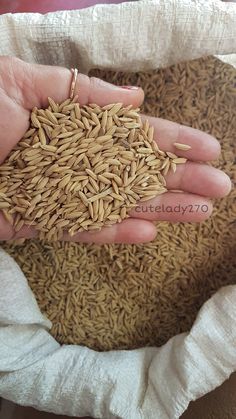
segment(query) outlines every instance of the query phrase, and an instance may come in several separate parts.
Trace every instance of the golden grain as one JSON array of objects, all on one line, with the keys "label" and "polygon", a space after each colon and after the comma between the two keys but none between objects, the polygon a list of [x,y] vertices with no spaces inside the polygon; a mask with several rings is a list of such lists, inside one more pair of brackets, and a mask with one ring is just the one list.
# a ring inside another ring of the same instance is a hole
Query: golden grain
[{"label": "golden grain", "polygon": [[180,143],[175,142],[174,145],[177,149],[187,151],[185,150],[190,150],[191,148],[191,146],[186,144]]},{"label": "golden grain", "polygon": [[10,208],[10,203],[6,202],[2,201],[4,202],[0,202],[0,209],[3,209]]},{"label": "golden grain", "polygon": [[48,151],[54,153],[57,151],[57,147],[55,146],[45,144],[47,145],[40,144],[42,145],[40,145],[41,149],[42,149],[46,151]]},{"label": "golden grain", "polygon": [[139,109],[132,109],[132,106],[122,107],[121,103],[107,105],[102,108],[94,104],[87,106],[82,106],[68,99],[59,105],[49,98],[49,106],[46,110],[34,108],[31,115],[31,126],[4,163],[0,168],[1,189],[5,195],[0,197],[0,206],[9,216],[11,223],[16,214],[15,224],[19,229],[23,221],[39,230],[41,239],[54,240],[61,238],[65,229],[72,235],[79,231],[100,229],[104,225],[111,225],[128,217],[129,212],[139,200],[143,200],[163,192],[166,184],[163,175],[176,168],[176,164],[185,162],[185,159],[177,157],[174,153],[162,152],[153,140],[154,130],[147,122],[142,123],[139,114]]},{"label": "golden grain", "polygon": [[171,152],[166,152],[167,156],[173,159],[177,158],[178,156],[175,154]]},{"label": "golden grain", "polygon": [[113,104],[115,105],[109,110],[108,115],[109,116],[113,116],[118,113],[118,112],[122,107],[122,103],[115,103],[117,104]]},{"label": "golden grain", "polygon": [[173,158],[173,163],[177,164],[181,164],[186,163],[187,159],[185,158],[175,158],[174,160]]},{"label": "golden grain", "polygon": [[[131,244],[101,245],[59,242],[52,243],[28,240],[22,245],[6,243],[2,245],[15,259],[24,272],[42,311],[52,321],[53,327],[50,331],[56,340],[62,344],[77,344],[101,351],[140,348],[146,346],[161,346],[177,333],[189,331],[202,304],[223,286],[235,284],[235,231],[232,227],[235,221],[235,189],[228,198],[215,202],[216,210],[215,216],[201,224],[193,223],[158,223],[158,234],[153,242],[145,244]],[[235,68],[212,57],[178,64],[169,68],[152,72],[124,74],[108,72],[92,74],[111,82],[122,85],[140,84],[147,94],[143,109],[145,113],[186,124],[195,128],[210,132],[220,140],[222,147],[222,156],[217,166],[233,177],[235,172],[234,156],[235,122]],[[0,181],[0,191],[7,186],[9,181]],[[92,230],[105,224],[98,223],[88,227]],[[97,200],[93,203],[94,213],[98,213]],[[134,139],[134,130],[128,137]],[[98,106],[97,115],[102,112]],[[97,105],[90,106],[95,111]],[[124,215],[125,206],[121,209]],[[206,109],[210,111],[206,117]]]},{"label": "golden grain", "polygon": [[31,115],[31,120],[33,127],[38,128],[42,127],[41,126],[40,122],[39,121],[34,112],[32,112]]}]

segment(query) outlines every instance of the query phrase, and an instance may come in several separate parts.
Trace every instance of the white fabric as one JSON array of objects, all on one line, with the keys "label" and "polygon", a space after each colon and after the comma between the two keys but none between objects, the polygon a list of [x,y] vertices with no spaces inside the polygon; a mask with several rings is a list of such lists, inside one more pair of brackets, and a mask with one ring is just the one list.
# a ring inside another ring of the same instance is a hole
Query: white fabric
[{"label": "white fabric", "polygon": [[94,67],[139,71],[168,66],[182,60],[188,60],[208,55],[219,54],[224,55],[236,53],[236,5],[232,3],[225,3],[219,0],[144,0],[136,2],[129,2],[118,5],[98,5],[86,9],[74,11],[63,11],[44,15],[36,14],[8,14],[0,16],[0,54],[14,55],[27,61],[72,67],[78,65],[81,71],[86,73]]},{"label": "white fabric", "polygon": [[17,265],[4,251],[0,250],[0,395],[19,404],[28,405],[56,413],[78,416],[89,415],[104,419],[116,418],[135,419],[177,419],[187,407],[188,403],[222,383],[236,369],[236,312],[235,308],[236,294],[236,286],[230,286],[223,288],[210,299],[202,308],[194,325],[189,334],[181,334],[171,339],[162,348],[150,348],[128,351],[114,351],[99,353],[84,347],[60,345],[51,337],[47,330],[50,324],[41,314],[25,278]]},{"label": "white fabric", "polygon": [[[48,333],[51,324],[41,313],[22,273],[12,259],[0,250],[0,396],[24,405],[30,405],[40,409],[73,416],[89,415],[104,419],[114,418],[135,419],[174,419],[179,417],[191,401],[220,385],[236,368],[236,313],[235,309],[236,286],[222,288],[202,308],[190,333],[176,336],[161,348],[149,348],[131,351],[115,351],[98,353],[84,347],[59,345]],[[0,54],[15,55],[27,61],[71,67],[77,66],[85,73],[94,67],[139,71],[167,66],[179,61],[212,54],[221,54],[221,58],[235,62],[236,44],[236,5],[215,0],[143,0],[138,2],[126,3],[119,5],[100,5],[85,10],[53,13],[44,16],[37,14],[0,15]]]},{"label": "white fabric", "polygon": [[[230,54],[228,55],[218,55],[217,58],[226,63],[231,65],[236,68],[236,54]],[[236,8],[236,3],[235,6]]]}]

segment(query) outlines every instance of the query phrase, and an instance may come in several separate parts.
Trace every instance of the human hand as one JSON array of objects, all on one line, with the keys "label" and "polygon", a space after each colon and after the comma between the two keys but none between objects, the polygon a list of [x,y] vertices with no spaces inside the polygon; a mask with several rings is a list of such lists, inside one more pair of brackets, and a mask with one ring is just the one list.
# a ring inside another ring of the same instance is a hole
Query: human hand
[{"label": "human hand", "polygon": [[[114,242],[129,243],[151,241],[155,236],[157,231],[152,221],[191,222],[201,221],[209,217],[212,211],[212,205],[208,198],[223,197],[229,193],[231,185],[229,178],[221,171],[199,161],[207,161],[216,159],[219,155],[220,149],[219,143],[211,136],[200,131],[158,118],[146,117],[155,128],[155,137],[161,149],[174,152],[180,156],[187,157],[189,161],[185,164],[178,166],[175,174],[171,173],[166,176],[168,190],[180,190],[184,192],[170,191],[151,200],[139,205],[130,213],[131,217],[119,224],[104,228],[99,232],[81,232],[72,237],[65,235],[65,240],[102,243],[110,243]],[[40,108],[48,106],[48,96],[52,97],[55,101],[59,103],[68,98],[69,94],[72,75],[70,70],[64,68],[29,64],[15,58],[7,57],[0,57],[0,127],[0,162],[1,164],[28,128],[30,112],[35,105]],[[131,104],[135,107],[141,106],[144,96],[142,88],[113,86],[101,80],[80,74],[78,78],[75,93],[78,93],[80,104],[94,103],[103,106],[109,103],[121,102],[125,105]],[[35,237],[38,232],[28,227],[24,227],[15,235],[13,229],[8,223],[0,212],[0,240],[6,240],[14,238]],[[189,144],[192,148],[187,151],[179,151],[173,146],[174,142]]]}]

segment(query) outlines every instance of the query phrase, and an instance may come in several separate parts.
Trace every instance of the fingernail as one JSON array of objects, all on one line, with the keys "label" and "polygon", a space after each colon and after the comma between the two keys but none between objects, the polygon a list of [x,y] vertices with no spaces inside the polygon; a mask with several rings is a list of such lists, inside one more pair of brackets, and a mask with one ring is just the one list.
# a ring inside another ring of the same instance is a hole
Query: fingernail
[{"label": "fingernail", "polygon": [[128,90],[132,90],[136,91],[140,89],[139,88],[138,86],[134,86],[126,85],[128,86],[124,85],[126,86],[121,86],[121,88]]},{"label": "fingernail", "polygon": [[138,86],[134,86],[128,85],[121,86],[110,83],[98,78],[95,78],[93,79],[96,86],[97,87],[104,89],[108,89],[120,91],[121,89],[137,91],[140,89]]}]

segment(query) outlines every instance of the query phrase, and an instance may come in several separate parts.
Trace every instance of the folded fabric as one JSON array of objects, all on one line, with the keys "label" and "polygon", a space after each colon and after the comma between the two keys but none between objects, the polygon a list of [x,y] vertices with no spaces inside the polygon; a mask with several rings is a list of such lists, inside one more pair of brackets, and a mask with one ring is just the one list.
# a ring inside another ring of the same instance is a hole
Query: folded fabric
[{"label": "folded fabric", "polygon": [[219,0],[142,0],[137,2],[127,2],[117,5],[98,5],[86,9],[70,11],[63,11],[41,15],[36,13],[14,14],[7,14],[0,16],[0,33],[1,37],[0,54],[13,55],[28,61],[44,64],[61,65],[70,67],[79,66],[80,71],[86,73],[93,67],[117,69],[124,71],[135,71],[146,70],[168,66],[177,62],[217,54],[225,55],[236,53],[236,8],[234,3],[225,3]]},{"label": "folded fabric", "polygon": [[97,352],[84,347],[69,345],[60,346],[47,331],[51,324],[40,312],[25,277],[13,259],[0,249],[0,396],[23,405],[33,406],[39,409],[74,416],[90,415],[99,418],[124,418],[135,419],[142,418],[157,419],[178,418],[185,410],[190,402],[221,384],[236,368],[236,313],[235,309],[236,293],[236,286],[229,286],[222,289],[211,298],[202,308],[190,332],[177,335],[160,348],[145,348],[129,351]]}]

